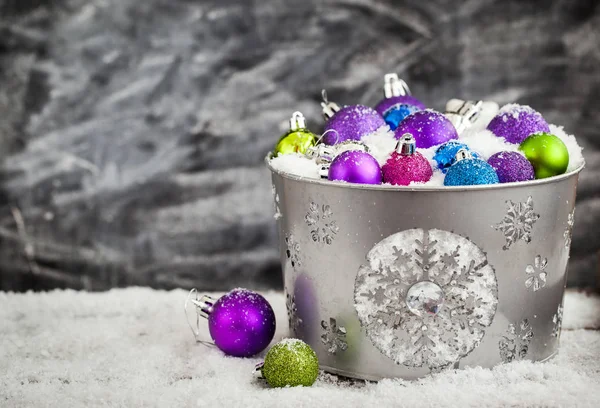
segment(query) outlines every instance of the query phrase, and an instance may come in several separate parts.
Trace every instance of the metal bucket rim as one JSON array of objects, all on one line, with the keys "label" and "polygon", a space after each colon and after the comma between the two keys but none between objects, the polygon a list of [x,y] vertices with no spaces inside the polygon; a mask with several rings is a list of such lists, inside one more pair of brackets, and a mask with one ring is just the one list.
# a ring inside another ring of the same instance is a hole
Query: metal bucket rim
[{"label": "metal bucket rim", "polygon": [[279,175],[284,178],[307,183],[338,188],[365,190],[390,191],[428,191],[441,192],[450,191],[454,192],[461,191],[481,191],[507,189],[519,187],[529,187],[546,184],[554,183],[575,176],[585,168],[585,160],[581,166],[570,172],[555,176],[542,179],[537,179],[529,181],[481,185],[463,186],[445,186],[441,187],[420,185],[408,186],[400,186],[383,184],[379,185],[360,184],[320,179],[314,179],[296,175],[275,169],[271,164],[272,152],[265,157],[265,163],[271,172]]}]

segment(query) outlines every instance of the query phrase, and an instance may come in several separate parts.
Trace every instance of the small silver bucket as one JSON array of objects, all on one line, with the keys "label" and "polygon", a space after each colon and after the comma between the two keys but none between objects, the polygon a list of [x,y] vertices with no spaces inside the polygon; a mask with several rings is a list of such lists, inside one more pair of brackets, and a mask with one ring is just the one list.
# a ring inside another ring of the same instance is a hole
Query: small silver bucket
[{"label": "small silver bucket", "polygon": [[356,185],[306,179],[279,172],[269,166],[272,176],[290,330],[290,334],[309,343],[317,353],[322,369],[335,374],[369,380],[396,377],[412,380],[447,368],[486,367],[521,359],[544,361],[557,354],[562,320],[562,308],[574,215],[578,170],[558,177],[527,182],[484,186],[425,188]]}]

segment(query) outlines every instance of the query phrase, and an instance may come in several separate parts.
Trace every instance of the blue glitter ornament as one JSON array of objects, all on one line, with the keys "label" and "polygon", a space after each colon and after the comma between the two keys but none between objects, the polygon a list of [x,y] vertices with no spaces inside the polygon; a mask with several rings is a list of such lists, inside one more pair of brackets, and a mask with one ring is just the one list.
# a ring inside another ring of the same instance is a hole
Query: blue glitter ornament
[{"label": "blue glitter ornament", "polygon": [[437,163],[440,170],[444,173],[446,173],[449,167],[453,165],[456,161],[456,156],[459,150],[464,149],[471,153],[472,157],[476,159],[480,158],[479,154],[471,150],[466,144],[452,140],[454,141],[449,141],[443,144],[437,149],[433,158]]},{"label": "blue glitter ornament", "polygon": [[499,179],[493,167],[483,160],[474,158],[466,149],[460,149],[456,156],[456,163],[448,169],[444,182],[444,186],[461,186],[474,185],[499,184]]},{"label": "blue glitter ornament", "polygon": [[415,112],[422,110],[420,107],[408,104],[398,104],[388,109],[383,115],[386,123],[390,126],[391,130],[395,130],[398,126],[406,117]]}]

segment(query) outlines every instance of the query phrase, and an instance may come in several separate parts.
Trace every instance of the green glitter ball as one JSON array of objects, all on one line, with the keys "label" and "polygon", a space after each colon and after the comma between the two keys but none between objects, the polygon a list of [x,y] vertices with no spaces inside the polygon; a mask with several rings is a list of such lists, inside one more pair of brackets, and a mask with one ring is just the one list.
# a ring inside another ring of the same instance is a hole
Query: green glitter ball
[{"label": "green glitter ball", "polygon": [[271,387],[278,387],[311,386],[315,381],[319,372],[319,362],[316,354],[309,345],[302,341],[297,339],[284,339],[272,347],[267,354],[262,369],[262,373]]}]

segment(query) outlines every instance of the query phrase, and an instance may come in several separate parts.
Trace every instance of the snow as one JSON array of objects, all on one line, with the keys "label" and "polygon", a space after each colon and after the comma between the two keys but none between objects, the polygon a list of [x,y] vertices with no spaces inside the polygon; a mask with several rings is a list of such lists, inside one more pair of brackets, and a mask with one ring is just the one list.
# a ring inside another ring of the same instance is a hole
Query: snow
[{"label": "snow", "polygon": [[567,134],[562,126],[551,125],[550,126],[551,133],[560,138],[565,144],[568,150],[569,154],[569,163],[567,168],[567,172],[573,171],[579,167],[584,164],[584,158],[582,152],[582,148],[577,143],[575,136]]},{"label": "snow", "polygon": [[[178,290],[168,292],[137,288],[97,293],[59,291],[20,294],[0,293],[0,385],[0,405],[13,407],[32,406],[60,406],[66,408],[84,406],[137,406],[258,407],[406,407],[483,407],[528,406],[558,407],[563,406],[596,407],[600,398],[600,312],[600,298],[572,292],[566,295],[560,354],[547,363],[515,362],[489,370],[480,368],[444,372],[413,382],[392,379],[373,383],[341,379],[322,372],[314,386],[307,388],[269,389],[264,382],[253,375],[254,367],[265,355],[247,359],[226,357],[210,343],[195,343],[182,310],[188,291]],[[274,342],[287,336],[287,319],[284,294],[277,292],[262,293],[272,304],[279,322]],[[210,340],[206,325],[201,321],[200,338]]]}]

